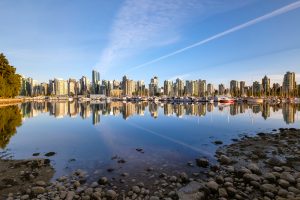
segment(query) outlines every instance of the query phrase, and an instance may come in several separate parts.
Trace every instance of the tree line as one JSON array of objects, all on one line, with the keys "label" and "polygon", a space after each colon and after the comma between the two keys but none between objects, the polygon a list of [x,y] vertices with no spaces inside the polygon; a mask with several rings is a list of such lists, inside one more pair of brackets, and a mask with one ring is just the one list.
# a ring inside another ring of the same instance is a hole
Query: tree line
[{"label": "tree line", "polygon": [[19,93],[21,85],[21,76],[18,74],[16,74],[16,68],[10,65],[8,61],[3,53],[1,53],[0,56],[0,98],[11,98],[17,96]]}]

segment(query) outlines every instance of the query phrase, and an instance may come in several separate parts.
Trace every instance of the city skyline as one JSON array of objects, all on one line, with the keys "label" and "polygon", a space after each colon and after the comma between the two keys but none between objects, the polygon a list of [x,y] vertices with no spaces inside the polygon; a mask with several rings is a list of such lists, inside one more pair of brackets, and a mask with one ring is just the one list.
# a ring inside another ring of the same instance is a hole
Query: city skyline
[{"label": "city skyline", "polygon": [[[57,77],[64,79],[71,77],[78,79],[84,74],[89,74],[94,69],[100,72],[102,77],[107,80],[120,79],[125,74],[135,80],[145,80],[147,85],[151,75],[156,75],[162,80],[181,78],[189,80],[204,78],[214,84],[221,82],[226,84],[237,77],[249,84],[267,74],[271,81],[278,82],[278,76],[288,71],[292,71],[299,75],[300,57],[300,42],[298,38],[300,30],[296,19],[300,17],[299,1],[263,1],[249,0],[241,2],[235,0],[230,4],[221,0],[207,1],[183,0],[169,1],[125,1],[116,2],[90,1],[84,4],[79,1],[54,3],[49,1],[38,2],[28,1],[1,1],[1,7],[0,20],[3,25],[0,29],[0,51],[6,54],[12,65],[17,66],[17,72],[28,77],[34,77],[40,82]],[[146,65],[144,64],[199,42],[201,45],[160,61]],[[251,22],[251,26],[245,25],[233,32],[228,30]],[[209,42],[202,44],[208,38]],[[299,82],[299,76],[295,79]]]},{"label": "city skyline", "polygon": [[145,80],[133,80],[124,75],[121,80],[101,80],[99,71],[93,70],[92,73],[92,81],[85,76],[83,76],[78,80],[70,78],[66,80],[56,78],[48,80],[48,83],[39,83],[35,80],[31,78],[21,77],[21,86],[19,94],[22,96],[55,96],[59,97],[66,96],[72,97],[77,96],[93,96],[93,98],[103,98],[98,95],[109,97],[131,97],[138,96],[142,97],[149,96],[151,97],[156,96],[181,97],[185,96],[192,97],[210,97],[218,95],[229,95],[233,97],[262,97],[274,96],[283,97],[300,97],[300,85],[296,78],[296,73],[288,71],[282,76],[282,82],[272,83],[269,77],[265,74],[260,80],[262,81],[256,80],[249,85],[243,80],[231,80],[229,86],[227,86],[221,83],[215,85],[204,79],[189,80],[185,80],[178,78],[174,81],[166,80],[160,81],[159,77],[155,76],[151,78],[149,84],[145,84]]}]

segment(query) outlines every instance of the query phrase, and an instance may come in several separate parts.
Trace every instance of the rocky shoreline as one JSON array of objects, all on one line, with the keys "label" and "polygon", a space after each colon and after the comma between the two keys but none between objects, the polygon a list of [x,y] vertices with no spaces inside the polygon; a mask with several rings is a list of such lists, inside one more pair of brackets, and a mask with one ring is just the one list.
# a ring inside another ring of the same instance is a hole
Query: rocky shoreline
[{"label": "rocky shoreline", "polygon": [[[90,183],[87,180],[89,175],[85,172],[81,170],[76,170],[72,175],[60,177],[54,183],[49,181],[54,172],[47,159],[39,159],[28,161],[24,161],[0,160],[0,190],[1,198],[6,199],[65,199],[69,200],[76,199],[82,199],[86,200],[93,199],[97,200],[104,199],[144,199],[157,200],[162,199],[167,200],[178,199],[187,200],[218,199],[222,200],[231,199],[262,199],[266,200],[273,199],[300,199],[300,139],[299,141],[300,130],[295,128],[274,130],[272,133],[259,133],[254,137],[245,136],[239,140],[235,139],[233,144],[226,146],[220,146],[216,153],[217,164],[213,164],[204,157],[196,158],[194,162],[187,163],[189,166],[198,168],[199,173],[191,173],[185,172],[174,174],[174,172],[164,173],[155,172],[155,170],[150,168],[145,170],[156,179],[151,183],[146,180],[142,180],[130,179],[130,174],[126,173],[121,174],[119,179],[109,179],[106,177],[100,177],[98,181]],[[10,177],[6,175],[14,173],[9,170],[14,170],[15,175]],[[122,184],[129,186],[129,190],[122,187]],[[6,162],[7,171],[5,171],[4,164]],[[218,146],[222,143],[218,141]]]}]

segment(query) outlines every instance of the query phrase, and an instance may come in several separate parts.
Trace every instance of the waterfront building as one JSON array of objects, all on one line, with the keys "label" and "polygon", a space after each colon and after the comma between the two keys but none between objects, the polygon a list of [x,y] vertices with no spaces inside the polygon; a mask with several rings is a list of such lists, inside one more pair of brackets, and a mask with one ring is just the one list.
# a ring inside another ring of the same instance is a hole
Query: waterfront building
[{"label": "waterfront building", "polygon": [[198,88],[199,90],[198,95],[201,97],[205,97],[206,95],[206,80],[198,80],[198,86],[199,84]]},{"label": "waterfront building", "polygon": [[156,77],[151,78],[149,86],[149,96],[155,96],[159,93],[158,88],[159,90],[159,82],[158,77],[154,76]]},{"label": "waterfront building", "polygon": [[230,83],[230,92],[231,96],[238,96],[239,92],[239,82],[235,80],[231,80]]},{"label": "waterfront building", "polygon": [[175,96],[183,96],[184,94],[184,84],[183,80],[182,80],[178,78],[177,77],[175,84],[174,90]]},{"label": "waterfront building", "polygon": [[225,93],[225,86],[223,84],[219,84],[218,89],[218,94],[220,95],[224,95]]},{"label": "waterfront building", "polygon": [[60,79],[56,79],[55,77],[54,82],[54,94],[58,96],[61,96],[68,95],[68,86],[67,81]]},{"label": "waterfront building", "polygon": [[240,81],[239,86],[239,95],[242,97],[246,95],[245,89],[246,85],[245,86],[245,81]]},{"label": "waterfront building", "polygon": [[77,81],[75,79],[71,79],[71,77],[68,81],[68,95],[71,96],[76,96],[77,94],[77,90],[78,92],[77,87]]},{"label": "waterfront building", "polygon": [[85,95],[89,94],[90,92],[90,83],[89,79],[85,76],[81,76],[83,77],[80,79],[80,94]]},{"label": "waterfront building", "polygon": [[207,83],[207,95],[209,96],[213,96],[214,94],[214,89],[213,84],[209,83],[208,85]]},{"label": "waterfront building", "polygon": [[137,95],[140,96],[145,96],[145,84],[143,80],[140,80],[136,82],[136,86],[135,90]]},{"label": "waterfront building", "polygon": [[164,83],[164,95],[168,96],[172,96],[173,95],[173,91],[172,93],[173,89],[172,90],[173,86],[173,82],[168,80],[165,80]]},{"label": "waterfront building", "polygon": [[44,96],[48,95],[48,84],[46,83],[41,83],[39,87],[39,93],[38,91],[39,95],[43,95]]},{"label": "waterfront building", "polygon": [[256,82],[253,82],[252,91],[253,89],[253,96],[258,97],[262,96],[261,95],[262,88],[260,83],[258,81],[254,81]]},{"label": "waterfront building", "polygon": [[95,70],[93,70],[92,73],[92,93],[95,94],[99,94],[100,90],[99,92],[100,88],[100,73]]},{"label": "waterfront building", "polygon": [[265,75],[263,79],[262,80],[262,88],[264,96],[269,96],[270,94],[270,79]]},{"label": "waterfront building", "polygon": [[126,96],[130,96],[134,95],[135,91],[135,82],[133,80],[129,80],[126,75],[125,77],[124,75],[122,83],[123,89],[123,95]]},{"label": "waterfront building", "polygon": [[284,76],[282,88],[282,95],[285,97],[290,97],[294,96],[294,93],[296,88],[295,73],[293,72],[286,72],[286,74]]}]

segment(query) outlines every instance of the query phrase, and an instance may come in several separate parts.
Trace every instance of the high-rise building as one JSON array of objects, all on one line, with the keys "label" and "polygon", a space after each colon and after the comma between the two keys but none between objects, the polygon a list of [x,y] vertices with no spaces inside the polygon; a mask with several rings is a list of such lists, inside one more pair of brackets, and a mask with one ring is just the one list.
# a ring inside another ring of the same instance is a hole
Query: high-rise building
[{"label": "high-rise building", "polygon": [[282,88],[282,95],[286,97],[290,97],[295,95],[294,94],[296,88],[295,73],[293,72],[286,72],[286,74],[284,76]]},{"label": "high-rise building", "polygon": [[198,94],[201,98],[202,97],[206,96],[206,80],[198,80],[198,92],[199,90]]},{"label": "high-rise building", "polygon": [[210,96],[214,95],[214,89],[213,84],[209,83],[208,85],[207,83],[207,95]]},{"label": "high-rise building", "polygon": [[90,83],[89,79],[85,76],[81,76],[83,77],[80,79],[80,87],[81,91],[79,92],[83,95],[86,95],[90,93]]},{"label": "high-rise building", "polygon": [[77,88],[77,81],[75,79],[71,79],[71,77],[68,81],[68,95],[71,96],[76,96],[77,94],[78,89]]},{"label": "high-rise building", "polygon": [[100,73],[95,70],[93,70],[92,73],[92,92],[95,94],[99,94],[100,90],[99,92],[100,82]]},{"label": "high-rise building", "polygon": [[126,75],[125,77],[124,75],[122,83],[123,89],[123,95],[127,96],[131,96],[135,94],[135,82],[133,80],[129,80]]},{"label": "high-rise building", "polygon": [[263,93],[265,96],[269,96],[270,94],[270,79],[265,75],[263,79],[262,80],[262,87]]},{"label": "high-rise building", "polygon": [[59,96],[62,95],[68,95],[68,86],[67,81],[60,79],[54,79],[54,87],[55,95]]},{"label": "high-rise building", "polygon": [[223,84],[219,84],[218,89],[218,94],[220,95],[224,95],[225,93],[225,86]]},{"label": "high-rise building", "polygon": [[183,80],[179,79],[180,78],[177,78],[174,86],[174,92],[175,96],[183,96],[184,94],[184,84]]},{"label": "high-rise building", "polygon": [[159,84],[158,77],[154,76],[156,77],[151,78],[149,86],[149,96],[155,96],[157,95],[159,91],[158,92],[159,86],[158,86]]},{"label": "high-rise building", "polygon": [[245,81],[240,81],[239,94],[241,96],[245,96],[246,95],[245,88]]},{"label": "high-rise building", "polygon": [[145,84],[143,80],[140,80],[136,82],[136,86],[135,90],[137,93],[137,95],[141,96],[145,96],[146,95],[145,92]]},{"label": "high-rise building", "polygon": [[252,91],[253,89],[253,96],[257,97],[261,96],[262,90],[262,86],[258,81],[254,81],[256,82],[253,82]]},{"label": "high-rise building", "polygon": [[172,89],[173,91],[172,87],[173,89],[173,85],[172,81],[166,80],[164,82],[164,95],[168,96],[172,96],[173,94]]},{"label": "high-rise building", "polygon": [[230,92],[231,96],[238,96],[239,94],[239,82],[235,80],[231,80],[230,83]]}]

